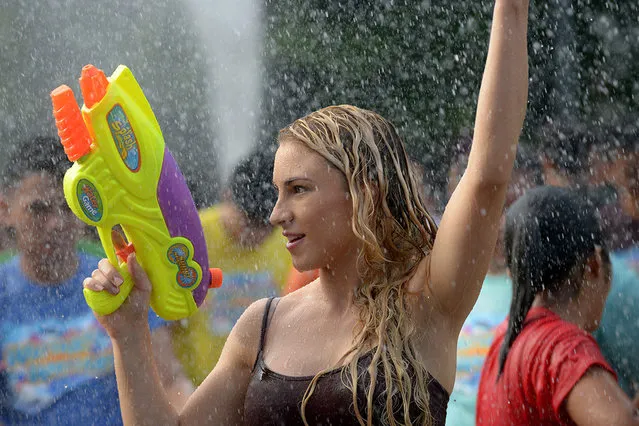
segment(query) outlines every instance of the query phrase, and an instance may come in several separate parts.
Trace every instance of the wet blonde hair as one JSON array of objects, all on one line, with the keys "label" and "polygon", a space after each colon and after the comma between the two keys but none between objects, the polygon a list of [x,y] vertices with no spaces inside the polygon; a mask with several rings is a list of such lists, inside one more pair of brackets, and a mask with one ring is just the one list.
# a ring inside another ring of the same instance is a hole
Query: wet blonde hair
[{"label": "wet blonde hair", "polygon": [[[355,292],[355,303],[360,313],[358,329],[354,330],[354,344],[341,361],[350,360],[342,369],[343,379],[352,392],[354,410],[360,425],[373,425],[374,393],[379,378],[383,379],[385,402],[379,414],[385,425],[428,425],[432,424],[427,386],[429,374],[417,359],[412,337],[416,332],[406,300],[407,291],[406,283],[414,273],[419,263],[432,248],[436,232],[436,225],[424,206],[419,185],[402,141],[393,125],[376,113],[348,105],[326,107],[297,120],[280,132],[279,141],[292,139],[300,142],[321,155],[334,167],[342,172],[347,182],[353,206],[352,230],[363,244],[357,263],[361,283]],[[358,360],[372,348],[373,355],[368,371],[370,382],[365,392],[366,409],[363,415],[357,399],[359,383]],[[306,425],[305,408],[321,376],[330,369],[317,374],[310,383],[302,401],[302,416]],[[415,402],[420,412],[418,419],[411,419],[410,404]]]}]

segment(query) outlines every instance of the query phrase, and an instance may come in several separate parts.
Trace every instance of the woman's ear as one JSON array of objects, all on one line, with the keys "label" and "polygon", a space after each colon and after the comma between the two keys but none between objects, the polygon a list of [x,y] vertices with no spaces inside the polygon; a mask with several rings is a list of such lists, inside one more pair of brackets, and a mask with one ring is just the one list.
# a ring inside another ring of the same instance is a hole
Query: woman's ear
[{"label": "woman's ear", "polygon": [[586,260],[586,267],[584,271],[585,278],[589,278],[593,279],[598,278],[604,273],[607,273],[608,268],[606,264],[608,260],[603,258],[605,257],[601,246],[596,245],[594,253]]},{"label": "woman's ear", "polygon": [[12,225],[12,220],[10,208],[10,204],[9,197],[7,193],[3,191],[4,192],[0,192],[0,227],[8,227]]}]

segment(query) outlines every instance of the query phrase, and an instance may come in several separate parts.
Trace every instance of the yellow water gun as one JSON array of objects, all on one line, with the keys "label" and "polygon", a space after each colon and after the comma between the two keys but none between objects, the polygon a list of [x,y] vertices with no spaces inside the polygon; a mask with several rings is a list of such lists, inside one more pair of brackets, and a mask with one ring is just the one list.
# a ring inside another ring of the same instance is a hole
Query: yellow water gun
[{"label": "yellow water gun", "polygon": [[63,84],[50,93],[59,136],[70,161],[75,162],[64,176],[64,196],[73,213],[87,224],[95,226],[108,258],[125,278],[118,295],[84,289],[84,296],[89,306],[100,315],[107,315],[115,311],[124,301],[132,289],[133,283],[125,264],[128,254],[133,251],[152,282],[151,307],[161,317],[168,320],[182,319],[194,313],[205,298],[209,288],[221,286],[222,276],[220,269],[209,269],[204,237],[197,210],[183,176],[165,144],[159,125],[147,100],[131,71],[121,64],[109,78],[92,64],[82,68],[80,83],[84,104],[81,111],[70,88]]}]

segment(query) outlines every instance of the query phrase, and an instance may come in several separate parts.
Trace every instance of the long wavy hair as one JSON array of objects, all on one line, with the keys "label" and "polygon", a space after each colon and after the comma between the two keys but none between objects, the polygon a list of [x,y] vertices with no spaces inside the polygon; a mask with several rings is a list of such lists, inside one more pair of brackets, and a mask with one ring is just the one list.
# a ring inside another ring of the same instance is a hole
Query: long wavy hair
[{"label": "long wavy hair", "polygon": [[[429,374],[417,358],[412,338],[416,331],[406,299],[407,283],[421,261],[432,249],[437,229],[436,225],[424,206],[421,189],[402,141],[393,125],[376,113],[348,105],[341,105],[324,108],[299,119],[280,131],[279,140],[293,139],[302,143],[325,158],[329,164],[342,172],[348,185],[353,207],[352,230],[363,244],[357,262],[360,284],[356,290],[354,300],[360,314],[351,349],[345,354],[340,363],[349,360],[342,370],[342,379],[352,392],[354,410],[360,425],[373,425],[373,413],[386,425],[432,425],[427,386]],[[328,369],[317,374],[307,388],[301,406],[303,421],[307,424],[305,409],[318,381]],[[363,374],[358,369],[359,358],[372,352],[372,360],[367,371],[369,380],[359,380]],[[385,401],[383,407],[376,406],[380,401],[374,401],[374,392],[377,385],[383,385]],[[366,404],[364,412],[358,402],[358,392],[363,388]],[[419,408],[419,415],[409,411],[412,402]]]}]

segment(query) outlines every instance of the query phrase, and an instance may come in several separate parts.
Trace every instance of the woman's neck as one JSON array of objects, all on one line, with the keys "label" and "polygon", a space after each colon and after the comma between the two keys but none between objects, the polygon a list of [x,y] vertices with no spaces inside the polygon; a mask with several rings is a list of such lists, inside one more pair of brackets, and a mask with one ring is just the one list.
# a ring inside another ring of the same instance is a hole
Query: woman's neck
[{"label": "woman's neck", "polygon": [[590,328],[588,319],[589,315],[584,315],[585,311],[577,299],[571,298],[565,301],[554,298],[549,298],[541,294],[536,296],[534,301],[532,307],[543,307],[555,313],[565,321],[575,324],[580,328],[587,331],[593,331],[588,328]]},{"label": "woman's neck", "polygon": [[352,258],[338,265],[334,265],[320,269],[320,287],[322,295],[332,308],[341,311],[347,311],[352,308],[356,289],[360,285],[361,281],[358,272],[357,274],[356,256],[351,256]]}]

